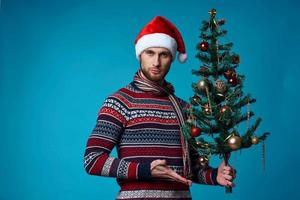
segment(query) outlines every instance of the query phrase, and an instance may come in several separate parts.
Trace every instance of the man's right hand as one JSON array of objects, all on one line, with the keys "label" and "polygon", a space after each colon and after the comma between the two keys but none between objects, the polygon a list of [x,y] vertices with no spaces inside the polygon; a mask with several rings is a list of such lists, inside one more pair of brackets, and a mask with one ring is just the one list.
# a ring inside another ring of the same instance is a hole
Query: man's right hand
[{"label": "man's right hand", "polygon": [[159,160],[159,159],[151,162],[151,173],[152,177],[163,178],[169,178],[175,181],[180,182],[189,186],[191,186],[192,182],[192,181],[187,179],[183,177],[178,174],[167,165],[166,160]]}]

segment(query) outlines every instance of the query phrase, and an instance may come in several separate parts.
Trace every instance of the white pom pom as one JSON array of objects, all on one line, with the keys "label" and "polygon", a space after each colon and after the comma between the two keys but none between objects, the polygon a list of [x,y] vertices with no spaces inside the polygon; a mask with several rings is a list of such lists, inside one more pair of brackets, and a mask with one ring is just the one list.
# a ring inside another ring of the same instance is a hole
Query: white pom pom
[{"label": "white pom pom", "polygon": [[179,53],[178,55],[178,59],[180,63],[182,63],[186,62],[187,58],[187,54],[185,53]]}]

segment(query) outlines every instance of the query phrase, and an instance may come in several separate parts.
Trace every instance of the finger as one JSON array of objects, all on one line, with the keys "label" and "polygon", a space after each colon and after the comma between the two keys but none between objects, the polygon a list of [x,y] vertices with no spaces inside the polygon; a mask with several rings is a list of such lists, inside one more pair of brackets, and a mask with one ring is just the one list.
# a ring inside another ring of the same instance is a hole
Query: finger
[{"label": "finger", "polygon": [[233,169],[233,174],[236,175],[237,174],[237,170],[235,169]]},{"label": "finger", "polygon": [[225,179],[230,181],[234,179],[233,178],[231,175],[223,175],[223,176]]},{"label": "finger", "polygon": [[156,160],[156,164],[159,165],[166,165],[166,160]]},{"label": "finger", "polygon": [[164,164],[167,162],[161,162],[162,160],[157,161],[155,164],[158,164],[152,169],[155,170],[155,176],[170,178],[173,180],[177,181],[190,186],[192,183],[192,181],[187,179],[183,177],[178,174],[168,166],[166,165],[160,165],[160,164]]},{"label": "finger", "polygon": [[191,181],[181,176],[174,171],[172,170],[169,171],[170,178],[172,178],[174,180],[190,186],[192,183]]},{"label": "finger", "polygon": [[229,174],[230,175],[235,176],[236,172],[236,170],[232,168],[231,169],[230,171],[226,170],[224,172],[225,174]]},{"label": "finger", "polygon": [[185,178],[180,175],[173,170],[168,166],[164,166],[166,171],[166,173],[169,177],[170,178],[178,182],[180,182],[187,185],[191,186],[192,185],[192,181]]},{"label": "finger", "polygon": [[222,173],[224,175],[231,175],[232,174],[231,171],[227,170],[223,170]]},{"label": "finger", "polygon": [[223,169],[223,171],[228,170],[226,171],[231,171],[233,169],[229,166],[224,166]]},{"label": "finger", "polygon": [[233,178],[236,178],[236,170],[234,169],[232,173]]},{"label": "finger", "polygon": [[169,174],[168,170],[169,171],[170,170],[167,166],[163,165],[157,165],[153,170],[159,171],[161,174]]},{"label": "finger", "polygon": [[219,165],[223,167],[225,166],[225,160],[222,160],[221,164]]},{"label": "finger", "polygon": [[231,187],[235,187],[235,184],[233,182],[229,181],[227,181],[226,185]]},{"label": "finger", "polygon": [[166,160],[161,160],[157,159],[159,160],[154,160],[151,164],[151,168],[150,169],[152,170],[156,167],[160,165],[166,165]]},{"label": "finger", "polygon": [[171,178],[169,174],[170,174],[170,169],[166,168],[165,166],[159,165],[157,166],[151,170],[151,174],[153,177],[164,178]]},{"label": "finger", "polygon": [[225,170],[221,173],[224,175],[230,175],[234,177],[236,177],[236,176],[233,170],[230,171],[226,170]]}]

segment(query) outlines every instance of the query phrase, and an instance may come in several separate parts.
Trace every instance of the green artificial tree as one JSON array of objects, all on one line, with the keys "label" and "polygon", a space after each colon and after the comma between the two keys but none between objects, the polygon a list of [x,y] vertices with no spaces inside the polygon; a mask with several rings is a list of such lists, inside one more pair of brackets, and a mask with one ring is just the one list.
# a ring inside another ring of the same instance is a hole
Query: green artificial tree
[{"label": "green artificial tree", "polygon": [[[200,78],[198,82],[191,84],[195,95],[190,98],[190,106],[185,109],[187,120],[183,128],[184,137],[188,142],[190,146],[199,152],[202,165],[207,164],[210,156],[215,154],[224,159],[227,166],[230,153],[245,148],[249,148],[254,144],[263,143],[269,133],[267,132],[259,136],[255,133],[261,121],[261,118],[257,118],[254,124],[250,126],[250,118],[255,115],[250,109],[250,104],[257,101],[249,94],[245,95],[242,89],[245,76],[236,72],[240,62],[239,55],[231,51],[233,43],[227,43],[221,44],[220,39],[226,35],[227,31],[221,28],[225,23],[224,19],[216,20],[216,10],[212,9],[209,13],[210,17],[209,21],[203,21],[200,36],[201,40],[197,46],[198,52],[196,56],[202,63],[200,68],[191,72]],[[247,122],[247,127],[244,133],[239,132],[238,125],[243,122]],[[232,189],[228,186],[226,192],[231,193]],[[247,110],[243,114],[243,107]]]}]

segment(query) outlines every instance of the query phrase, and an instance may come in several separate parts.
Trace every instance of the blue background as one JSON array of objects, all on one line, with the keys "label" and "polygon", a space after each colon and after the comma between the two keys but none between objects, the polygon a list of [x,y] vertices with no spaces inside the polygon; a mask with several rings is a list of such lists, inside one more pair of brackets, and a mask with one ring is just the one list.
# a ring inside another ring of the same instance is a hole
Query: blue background
[{"label": "blue background", "polygon": [[[300,199],[299,186],[299,133],[298,129],[299,121],[299,41],[300,37],[299,20],[300,3],[292,0],[251,0],[212,0],[176,1],[162,0],[140,1],[44,0],[1,0],[0,65],[0,106],[1,111],[0,166],[0,200],[22,200],[99,199],[113,199],[119,189],[114,179],[87,175],[83,167],[83,156],[87,139],[95,124],[97,112],[105,97],[130,82],[138,67],[134,51],[134,39],[141,28],[156,15],[164,15],[179,28],[184,38],[189,56],[188,62],[182,66],[175,60],[167,79],[175,85],[177,95],[185,99],[193,95],[190,84],[198,78],[191,75],[191,70],[200,67],[199,61],[195,57],[201,20],[208,18],[208,10],[215,7],[218,11],[218,17],[227,19],[224,28],[229,32],[224,40],[234,42],[234,51],[240,54],[241,62],[238,72],[247,76],[244,91],[251,93],[258,101],[250,107],[263,121],[257,132],[271,131],[272,135],[266,142],[266,172],[262,168],[262,155],[261,146],[232,154],[231,163],[239,170],[234,193],[230,195],[224,193],[224,188],[193,184],[192,191],[194,199]],[[217,166],[219,161],[216,157],[211,164]]]}]

